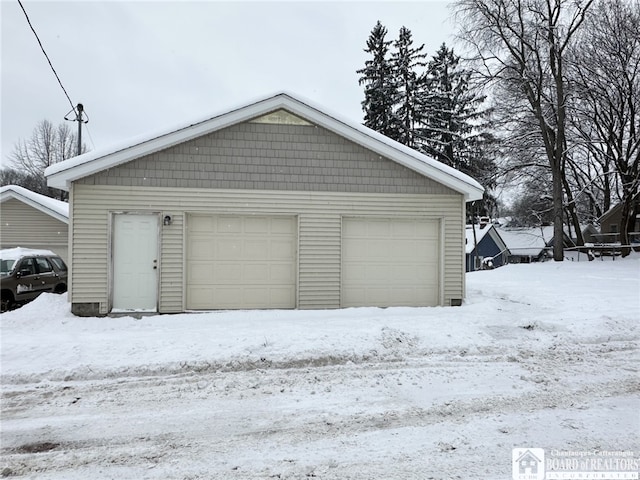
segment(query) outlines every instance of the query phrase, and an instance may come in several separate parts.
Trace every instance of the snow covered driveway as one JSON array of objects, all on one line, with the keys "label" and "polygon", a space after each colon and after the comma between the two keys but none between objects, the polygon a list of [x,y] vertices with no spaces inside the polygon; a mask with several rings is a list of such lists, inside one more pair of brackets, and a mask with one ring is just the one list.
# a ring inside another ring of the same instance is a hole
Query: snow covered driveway
[{"label": "snow covered driveway", "polygon": [[518,446],[570,450],[640,450],[637,434],[639,430],[638,324],[640,319],[640,261],[637,256],[626,260],[508,266],[493,271],[468,274],[468,299],[462,308],[230,312],[133,318],[79,319],[70,315],[64,298],[48,295],[1,318],[2,411],[2,475],[44,479],[124,478],[227,479],[280,478],[364,479],[368,478],[402,479],[511,478],[511,449]]}]

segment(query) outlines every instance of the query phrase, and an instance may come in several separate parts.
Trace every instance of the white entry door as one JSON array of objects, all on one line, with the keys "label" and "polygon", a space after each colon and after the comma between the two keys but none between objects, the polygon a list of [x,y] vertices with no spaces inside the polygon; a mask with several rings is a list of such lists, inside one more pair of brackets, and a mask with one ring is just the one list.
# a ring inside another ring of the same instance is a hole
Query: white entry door
[{"label": "white entry door", "polygon": [[159,228],[158,215],[150,214],[118,214],[114,216],[113,235],[113,282],[112,311],[145,311],[152,312],[157,311],[158,289],[158,242]]}]

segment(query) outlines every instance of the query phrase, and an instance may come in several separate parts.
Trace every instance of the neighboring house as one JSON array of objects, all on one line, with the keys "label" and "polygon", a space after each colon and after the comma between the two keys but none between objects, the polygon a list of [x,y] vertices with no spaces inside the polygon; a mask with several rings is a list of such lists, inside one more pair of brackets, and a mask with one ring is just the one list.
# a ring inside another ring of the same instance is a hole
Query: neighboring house
[{"label": "neighboring house", "polygon": [[[543,261],[551,257],[551,255],[554,239],[554,226],[540,226],[542,227],[512,228],[498,228],[497,230],[505,243],[510,253],[508,263],[527,263]],[[563,248],[575,247],[574,243],[565,232],[563,238]]]},{"label": "neighboring house", "polygon": [[509,250],[494,225],[485,222],[473,225],[467,225],[465,230],[466,238],[466,271],[468,272],[488,268],[496,268],[507,263],[509,255]]},{"label": "neighboring house", "polygon": [[0,249],[18,247],[51,250],[67,261],[68,257],[68,238],[69,204],[31,191],[19,186],[10,185],[0,187]]},{"label": "neighboring house", "polygon": [[225,113],[103,151],[94,151],[47,168],[48,185],[69,191],[72,213],[70,302],[76,315],[96,315],[132,311],[184,312],[194,310],[269,308],[333,308],[357,306],[409,306],[460,305],[464,296],[464,203],[482,198],[483,188],[470,177],[362,126],[343,121],[291,95],[278,94]]},{"label": "neighboring house", "polygon": [[[617,204],[602,215],[598,220],[601,231],[601,235],[596,235],[595,243],[613,243],[620,242],[620,236],[622,217],[622,204]],[[635,223],[629,233],[631,243],[640,243],[640,199],[635,202]]]},{"label": "neighboring house", "polygon": [[[582,234],[583,240],[585,244],[592,243],[596,242],[600,231],[592,224],[588,224],[581,226],[582,230]],[[574,237],[572,237],[572,241],[577,244],[577,239]]]}]

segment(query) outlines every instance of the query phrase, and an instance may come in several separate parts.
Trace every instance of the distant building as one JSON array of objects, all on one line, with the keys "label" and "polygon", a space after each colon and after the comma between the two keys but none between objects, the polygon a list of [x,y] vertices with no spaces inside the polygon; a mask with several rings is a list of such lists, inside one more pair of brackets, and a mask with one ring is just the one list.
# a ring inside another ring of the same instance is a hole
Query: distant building
[{"label": "distant building", "polygon": [[59,255],[66,261],[68,257],[69,204],[34,192],[25,188],[14,185],[8,185],[0,188],[0,248],[4,249],[17,247],[50,250]]},{"label": "distant building", "polygon": [[[596,237],[597,243],[616,243],[620,241],[620,237],[622,218],[622,204],[617,204],[606,212],[598,219],[601,229],[601,235]],[[633,227],[629,233],[631,243],[640,243],[640,198],[634,204],[634,213],[635,217]]]},{"label": "distant building", "polygon": [[[504,241],[510,253],[508,263],[529,263],[543,261],[550,258],[552,249],[554,242],[554,226],[541,226],[539,227],[515,228],[498,228],[497,230]],[[563,238],[563,248],[575,247],[575,243],[571,239],[565,231]]]},{"label": "distant building", "polygon": [[496,268],[507,263],[509,255],[509,251],[505,243],[496,229],[492,224],[483,221],[479,224],[473,225],[466,225],[465,234],[466,272],[490,268]]}]

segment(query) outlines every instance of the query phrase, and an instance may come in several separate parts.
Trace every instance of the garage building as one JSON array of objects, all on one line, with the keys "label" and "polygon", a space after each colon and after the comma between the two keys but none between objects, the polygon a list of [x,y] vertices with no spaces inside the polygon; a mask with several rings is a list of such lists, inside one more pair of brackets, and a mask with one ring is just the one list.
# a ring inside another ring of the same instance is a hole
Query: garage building
[{"label": "garage building", "polygon": [[303,309],[366,306],[431,306],[460,304],[464,296],[464,203],[481,198],[483,189],[474,179],[366,128],[343,120],[289,94],[281,93],[217,115],[104,150],[91,152],[47,168],[48,185],[70,191],[70,247],[71,279],[69,298],[76,315],[101,315],[128,311],[169,313],[216,309],[295,308]]}]

